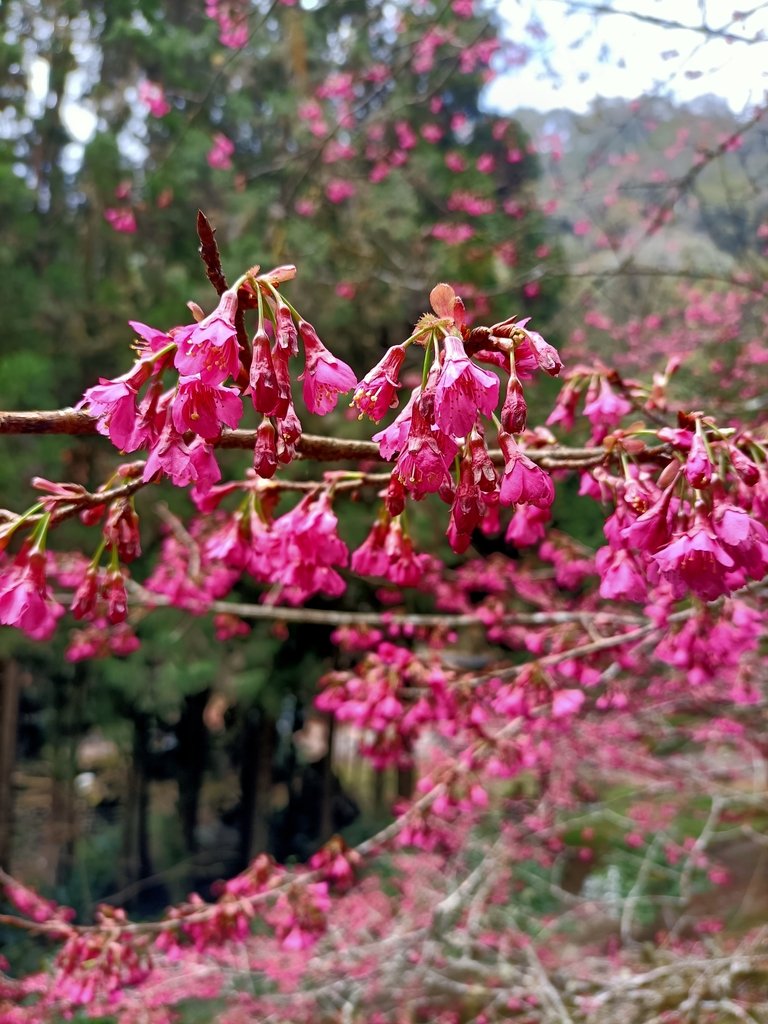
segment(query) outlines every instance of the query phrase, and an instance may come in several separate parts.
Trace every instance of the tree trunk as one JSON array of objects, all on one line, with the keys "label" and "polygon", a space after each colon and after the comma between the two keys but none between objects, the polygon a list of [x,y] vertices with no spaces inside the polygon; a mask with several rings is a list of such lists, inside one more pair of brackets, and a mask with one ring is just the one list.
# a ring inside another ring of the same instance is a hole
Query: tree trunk
[{"label": "tree trunk", "polygon": [[13,802],[12,775],[15,762],[20,688],[18,665],[12,658],[3,663],[0,672],[0,868],[10,872],[11,864],[13,820]]},{"label": "tree trunk", "polygon": [[134,736],[132,758],[128,769],[124,815],[123,842],[121,860],[121,888],[129,887],[153,874],[149,849],[149,827],[148,823],[149,795],[148,764],[149,716],[138,712],[134,718]]},{"label": "tree trunk", "polygon": [[241,774],[242,817],[241,822],[241,859],[244,865],[248,863],[259,853],[267,849],[269,837],[268,821],[272,783],[272,765],[274,752],[275,726],[273,719],[262,710],[254,708],[248,712],[244,723]]},{"label": "tree trunk", "polygon": [[190,856],[198,851],[198,845],[196,833],[200,796],[206,764],[208,749],[208,731],[202,717],[210,695],[210,689],[186,697],[176,731],[178,743],[177,754],[177,777],[179,794],[178,803],[185,850]]}]

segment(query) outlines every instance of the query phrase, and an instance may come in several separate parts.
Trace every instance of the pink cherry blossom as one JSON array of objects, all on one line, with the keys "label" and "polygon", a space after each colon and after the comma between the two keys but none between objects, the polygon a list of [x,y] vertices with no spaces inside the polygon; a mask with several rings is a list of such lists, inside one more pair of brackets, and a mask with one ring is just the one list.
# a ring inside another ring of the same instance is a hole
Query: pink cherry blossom
[{"label": "pink cherry blossom", "polygon": [[305,369],[298,379],[303,380],[303,393],[305,403],[309,412],[324,416],[335,408],[340,393],[344,393],[355,387],[357,383],[354,373],[348,365],[331,354],[321,341],[312,325],[301,319],[298,325],[298,331],[305,348]]},{"label": "pink cherry blossom", "polygon": [[150,113],[153,117],[160,118],[164,117],[171,111],[171,107],[166,97],[162,86],[158,83],[144,79],[140,83],[138,89],[139,101],[148,107]]},{"label": "pink cherry blossom", "polygon": [[226,170],[232,168],[232,156],[235,150],[235,145],[227,136],[221,133],[216,133],[213,138],[213,145],[206,155],[207,162],[211,168]]},{"label": "pink cherry blossom", "polygon": [[229,376],[236,378],[240,369],[239,348],[234,320],[238,306],[237,292],[229,289],[222,294],[217,308],[199,323],[188,328],[178,340],[179,346],[174,359],[174,364],[181,374],[188,376],[199,374],[200,380],[207,385],[219,385]]},{"label": "pink cherry blossom", "polygon": [[476,420],[478,411],[488,417],[498,405],[500,382],[494,373],[482,369],[474,364],[466,354],[461,338],[449,334],[444,340],[444,359],[436,385],[434,404],[436,425],[447,435],[454,437],[464,437],[470,432]]},{"label": "pink cherry blossom", "polygon": [[510,435],[499,431],[499,441],[505,460],[505,469],[501,483],[500,500],[502,504],[531,504],[543,509],[549,508],[554,500],[554,486],[548,474],[528,458]]},{"label": "pink cherry blossom", "polygon": [[178,391],[171,404],[172,420],[175,429],[181,434],[187,431],[192,431],[206,440],[214,440],[220,436],[223,425],[236,429],[242,415],[243,409],[238,389],[225,387],[221,384],[211,385],[201,382],[199,373],[189,376],[180,376]]},{"label": "pink cherry blossom", "polygon": [[358,408],[362,414],[377,422],[391,409],[397,406],[397,390],[400,386],[398,375],[404,359],[406,351],[404,346],[398,345],[390,348],[380,361],[363,379],[358,385],[351,403]]},{"label": "pink cherry blossom", "polygon": [[711,523],[701,517],[690,529],[654,553],[652,557],[664,577],[671,582],[681,597],[689,590],[704,600],[711,601],[731,591],[727,581],[728,571],[735,569],[735,562],[718,540]]},{"label": "pink cherry blossom", "polygon": [[0,574],[0,623],[18,628],[34,640],[48,640],[54,632],[58,618],[64,613],[64,608],[55,601],[46,580],[46,564],[45,553],[39,547],[23,548],[10,567],[4,568]]}]

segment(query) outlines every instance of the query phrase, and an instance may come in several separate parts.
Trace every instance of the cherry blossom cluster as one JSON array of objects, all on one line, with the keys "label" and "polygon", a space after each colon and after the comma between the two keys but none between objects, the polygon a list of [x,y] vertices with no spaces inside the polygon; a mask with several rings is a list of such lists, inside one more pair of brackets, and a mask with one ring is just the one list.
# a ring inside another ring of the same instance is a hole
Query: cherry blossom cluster
[{"label": "cherry blossom cluster", "polygon": [[[511,318],[479,332],[469,330],[463,302],[449,285],[438,285],[430,295],[433,312],[422,317],[412,335],[401,345],[391,347],[380,362],[363,379],[354,393],[353,405],[376,422],[398,404],[399,374],[408,345],[416,344],[424,348],[422,381],[391,425],[374,436],[385,460],[397,455],[384,505],[390,517],[402,514],[407,496],[417,501],[434,492],[452,507],[447,537],[453,549],[461,554],[468,547],[473,531],[482,523],[490,509],[498,505],[532,506],[547,511],[554,498],[554,488],[548,474],[528,458],[514,437],[526,429],[527,407],[521,384],[539,370],[555,377],[563,368],[556,351],[537,332],[527,329],[528,321]],[[504,459],[503,473],[500,479],[486,445],[484,418],[493,420]],[[500,419],[494,415],[500,401],[499,375],[477,364],[483,361],[508,373],[507,386]],[[374,550],[380,538],[372,537],[369,543]],[[475,360],[468,354],[465,342],[470,344]]]}]

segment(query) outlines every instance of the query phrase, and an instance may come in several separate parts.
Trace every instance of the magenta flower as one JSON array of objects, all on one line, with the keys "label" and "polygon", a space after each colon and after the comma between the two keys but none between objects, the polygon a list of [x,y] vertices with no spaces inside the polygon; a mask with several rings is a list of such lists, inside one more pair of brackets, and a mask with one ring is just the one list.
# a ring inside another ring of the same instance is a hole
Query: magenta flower
[{"label": "magenta flower", "polygon": [[505,460],[505,469],[500,488],[500,502],[505,505],[520,504],[531,504],[543,509],[549,508],[554,500],[554,486],[548,474],[525,455],[511,436],[499,431],[499,441]]},{"label": "magenta flower", "polygon": [[461,338],[449,334],[444,340],[444,359],[435,390],[435,422],[444,433],[453,437],[464,437],[469,433],[476,420],[478,411],[488,417],[498,405],[499,391],[499,381],[496,375],[475,365],[466,354]]},{"label": "magenta flower", "polygon": [[386,576],[390,563],[390,556],[385,550],[385,545],[390,529],[389,517],[377,519],[368,535],[359,548],[352,553],[351,560],[351,568],[355,573],[365,576]]},{"label": "magenta flower", "polygon": [[184,487],[194,483],[199,493],[204,493],[222,477],[215,459],[212,447],[197,437],[189,446],[185,443],[183,437],[169,422],[164,429],[157,442],[151,450],[144,467],[143,480],[148,483],[158,473],[162,473],[169,477],[176,486]]},{"label": "magenta flower", "polygon": [[170,112],[171,107],[167,100],[162,86],[158,83],[144,79],[139,83],[138,92],[139,101],[148,107],[150,113],[153,117],[162,118]]},{"label": "magenta flower", "polygon": [[276,471],[278,459],[276,431],[269,418],[265,416],[258,427],[254,449],[253,468],[257,475],[263,478],[271,478]]},{"label": "magenta flower", "polygon": [[421,393],[421,388],[417,387],[413,391],[409,400],[390,426],[373,435],[372,440],[379,443],[381,457],[389,461],[398,452],[402,450],[407,441],[410,430],[412,415],[414,406]]},{"label": "magenta flower", "polygon": [[178,391],[171,404],[172,421],[175,429],[181,434],[187,431],[192,431],[207,440],[212,440],[220,437],[222,425],[236,428],[242,416],[243,408],[238,389],[225,387],[221,385],[208,385],[201,382],[199,374],[189,376],[180,376]]},{"label": "magenta flower", "polygon": [[108,572],[104,585],[103,594],[107,602],[107,617],[109,622],[114,625],[124,621],[127,617],[128,612],[127,605],[127,599],[124,576],[119,567]]},{"label": "magenta flower", "polygon": [[503,429],[509,434],[519,434],[525,430],[527,417],[527,406],[520,382],[516,375],[512,374],[509,378],[505,400],[503,404],[500,418]]},{"label": "magenta flower", "polygon": [[392,346],[380,361],[363,379],[358,386],[351,403],[360,410],[361,415],[365,415],[377,422],[385,415],[388,410],[396,407],[398,403],[396,393],[400,386],[398,375],[404,359],[406,351],[404,345]]},{"label": "magenta flower", "polygon": [[427,493],[437,492],[448,477],[447,467],[453,456],[447,462],[438,440],[438,433],[434,431],[422,411],[425,395],[414,405],[407,442],[400,454],[393,470],[393,475],[416,500],[423,498]]},{"label": "magenta flower", "polygon": [[108,436],[115,447],[122,451],[136,450],[131,445],[138,413],[137,406],[137,390],[124,380],[110,380],[100,377],[100,383],[86,390],[78,407],[86,407],[91,414],[97,418],[97,429],[103,436]]},{"label": "magenta flower", "polygon": [[47,584],[45,572],[46,559],[44,550],[23,548],[11,567],[5,570],[0,578],[0,623],[18,628],[32,639],[47,640],[53,635],[57,620],[64,612],[64,608],[55,601]]},{"label": "magenta flower", "polygon": [[644,512],[632,523],[621,530],[622,539],[628,547],[649,553],[654,552],[669,542],[671,535],[672,496],[676,483],[676,479],[667,488],[650,508]]},{"label": "magenta flower", "polygon": [[713,518],[715,534],[725,549],[733,558],[736,563],[750,579],[761,580],[768,572],[768,531],[762,523],[753,518],[742,508],[729,504],[716,506]]},{"label": "magenta flower", "polygon": [[287,305],[281,300],[276,300],[275,314],[276,319],[275,336],[277,346],[289,355],[296,355],[298,351],[298,336],[291,312]]},{"label": "magenta flower", "polygon": [[617,424],[626,415],[630,412],[632,407],[629,401],[614,392],[607,380],[603,377],[600,381],[598,394],[592,396],[585,406],[583,412],[592,425],[594,438],[599,441],[608,433],[609,429]]},{"label": "magenta flower", "polygon": [[213,138],[213,145],[207,154],[206,158],[209,166],[215,169],[229,169],[232,165],[232,156],[235,150],[235,145],[229,138],[222,133],[216,133]]},{"label": "magenta flower", "polygon": [[231,289],[222,293],[218,307],[199,323],[188,328],[182,336],[175,337],[179,346],[173,363],[182,375],[189,376],[199,373],[201,382],[210,385],[220,384],[229,376],[236,378],[240,369],[239,348],[234,321],[238,306],[237,290]]},{"label": "magenta flower", "polygon": [[295,606],[319,592],[334,597],[339,596],[346,588],[345,580],[334,570],[336,566],[345,567],[349,560],[349,550],[337,534],[338,520],[332,508],[328,494],[324,493],[317,501],[312,495],[304,499],[292,510],[274,522],[272,534],[279,543],[279,564],[276,574],[281,599]]},{"label": "magenta flower", "polygon": [[689,530],[656,552],[652,556],[662,576],[668,580],[680,595],[689,590],[707,602],[730,592],[731,588],[726,578],[735,568],[735,562],[718,540],[710,524],[702,518]]},{"label": "magenta flower", "polygon": [[514,354],[516,375],[523,380],[530,379],[539,368],[551,376],[558,376],[563,366],[556,349],[539,334],[526,328],[529,318],[518,321],[513,317],[492,326],[491,331],[496,336],[514,339]]},{"label": "magenta flower", "polygon": [[714,468],[709,456],[703,438],[696,432],[693,436],[684,471],[686,479],[691,486],[698,489],[708,486],[711,480]]},{"label": "magenta flower", "polygon": [[325,415],[336,407],[339,393],[345,393],[357,385],[355,374],[347,364],[333,356],[320,340],[313,326],[304,320],[299,320],[298,331],[305,348],[305,369],[298,379],[303,380],[303,397],[308,410],[319,415]]},{"label": "magenta flower", "polygon": [[614,550],[609,547],[604,547],[597,550],[595,562],[600,579],[599,595],[608,600],[623,600],[642,602],[647,599],[648,585],[638,570],[632,555],[623,549]]},{"label": "magenta flower", "polygon": [[544,538],[546,534],[546,525],[551,517],[550,508],[540,508],[534,505],[518,505],[505,533],[505,541],[516,547],[525,547],[534,545]]},{"label": "magenta flower", "polygon": [[483,494],[476,482],[471,458],[464,458],[461,463],[460,478],[453,501],[447,535],[452,549],[457,553],[463,553],[469,545],[472,533],[482,520],[487,509]]},{"label": "magenta flower", "polygon": [[281,406],[278,380],[270,349],[269,337],[264,330],[259,330],[254,336],[252,343],[252,355],[249,376],[249,385],[247,393],[249,393],[256,411],[267,416],[276,414]]}]

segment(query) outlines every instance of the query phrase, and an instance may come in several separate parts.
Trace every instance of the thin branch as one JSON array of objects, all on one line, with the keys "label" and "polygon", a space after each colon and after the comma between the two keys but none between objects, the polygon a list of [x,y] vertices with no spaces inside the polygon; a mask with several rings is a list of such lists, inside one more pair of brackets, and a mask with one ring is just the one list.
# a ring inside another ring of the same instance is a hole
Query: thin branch
[{"label": "thin branch", "polygon": [[[737,42],[751,45],[768,41],[762,31],[750,36],[741,35],[723,28],[715,28],[704,23],[696,24],[686,23],[673,19],[633,10],[616,8],[607,4],[582,2],[578,0],[547,0],[551,3],[557,3],[572,10],[598,15],[619,15],[666,30],[675,30],[686,31],[702,34],[709,38],[721,39],[730,43]],[[754,9],[744,12],[746,18],[762,9],[766,5],[761,5]]]}]

